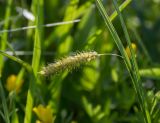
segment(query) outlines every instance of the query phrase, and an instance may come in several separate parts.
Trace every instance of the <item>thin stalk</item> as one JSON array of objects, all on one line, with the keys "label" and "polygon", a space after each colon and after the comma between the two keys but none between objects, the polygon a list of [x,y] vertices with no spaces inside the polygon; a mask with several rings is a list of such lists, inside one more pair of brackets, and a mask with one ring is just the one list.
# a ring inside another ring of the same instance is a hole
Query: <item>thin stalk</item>
[{"label": "thin stalk", "polygon": [[128,69],[131,68],[131,65],[128,57],[125,51],[125,49],[116,31],[112,23],[111,22],[110,18],[109,17],[106,13],[105,9],[101,1],[100,0],[96,0],[96,2],[98,9],[100,12],[103,18],[105,23],[109,30],[116,44],[122,55],[124,59],[125,63],[126,64]]},{"label": "thin stalk", "polygon": [[[11,14],[11,7],[13,0],[7,0],[7,6],[5,14],[5,20],[4,18],[5,21],[3,30],[4,28],[4,30],[8,29],[9,25],[9,18]],[[9,33],[5,33],[2,35],[2,39],[0,41],[0,50],[4,51],[6,49],[6,45],[8,34]],[[4,65],[3,56],[0,56],[0,75],[1,77],[3,67]]]},{"label": "thin stalk", "polygon": [[[41,28],[46,27],[51,27],[63,25],[71,24],[80,22],[80,19],[75,19],[77,20],[66,21],[60,22],[50,23],[42,25],[40,25]],[[10,32],[15,32],[25,30],[38,28],[36,27],[38,26],[34,25],[32,26],[27,26],[13,29],[8,30],[4,30],[0,31],[0,35],[1,33]]]},{"label": "thin stalk", "polygon": [[38,81],[37,81],[36,77],[38,73],[39,64],[40,60],[41,52],[41,41],[43,37],[43,32],[41,28],[40,30],[40,25],[44,24],[43,23],[43,0],[34,0],[32,1],[33,9],[33,13],[36,15],[38,15],[36,22],[36,26],[37,24],[35,31],[35,36],[34,45],[33,54],[32,63],[33,73],[32,73],[28,92],[26,106],[25,116],[24,123],[31,123],[32,117],[32,112],[34,101],[35,86]]},{"label": "thin stalk", "polygon": [[139,73],[138,70],[138,66],[136,61],[135,56],[133,49],[131,45],[131,41],[128,33],[127,28],[124,21],[120,11],[118,7],[117,2],[114,0],[113,1],[114,5],[117,12],[119,16],[120,20],[125,36],[126,39],[129,46],[130,52],[131,50],[131,57],[130,62],[131,60],[131,65],[132,71],[130,71],[132,75],[133,79],[133,82],[135,86],[137,91],[137,95],[139,100],[139,102],[144,118],[145,122],[147,123],[151,123],[151,120],[148,108],[148,105],[146,100],[146,96],[142,87],[142,86]]},{"label": "thin stalk", "polygon": [[[105,9],[101,1],[100,0],[96,0],[96,2],[98,9],[100,12],[103,18],[105,23],[113,38],[120,52],[124,59],[124,61],[129,72],[129,74],[131,70],[132,71],[131,67],[131,63],[127,54],[126,53],[125,49],[116,31],[112,23],[111,22],[111,21],[105,10]],[[136,89],[136,85],[133,83],[134,88]],[[132,76],[131,79],[133,80]],[[136,91],[137,93],[137,90]]]},{"label": "thin stalk", "polygon": [[103,54],[98,54],[98,56],[114,56],[119,57],[123,59],[123,56],[117,54],[109,53],[105,53]]},{"label": "thin stalk", "polygon": [[[145,121],[148,123],[150,123],[150,116],[149,114],[147,105],[145,100],[143,91],[141,86],[142,86],[139,81],[140,77],[138,72],[138,68],[134,57],[135,56],[132,50],[131,52],[132,56],[131,59],[129,59],[126,53],[123,45],[114,27],[109,18],[109,16],[108,16],[102,3],[100,0],[96,0],[97,6],[105,22],[105,23],[109,30],[116,44],[122,55],[124,59],[124,61],[128,70],[130,74],[131,80],[132,78],[133,85],[138,97],[143,114],[145,118]],[[118,14],[119,16],[120,14],[118,13],[120,13],[119,9],[116,9]],[[129,40],[129,37],[125,34],[127,41]],[[131,42],[128,42],[130,47],[131,49]],[[128,33],[126,32],[128,31],[124,30],[125,33]],[[117,5],[116,8],[118,8]],[[114,4],[115,6],[115,3]]]}]

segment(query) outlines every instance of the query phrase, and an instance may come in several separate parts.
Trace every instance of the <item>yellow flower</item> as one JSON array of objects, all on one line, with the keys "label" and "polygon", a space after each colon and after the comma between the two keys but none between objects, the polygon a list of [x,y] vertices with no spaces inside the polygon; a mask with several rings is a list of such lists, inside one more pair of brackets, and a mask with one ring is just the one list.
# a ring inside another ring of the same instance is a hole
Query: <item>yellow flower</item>
[{"label": "yellow flower", "polygon": [[[131,42],[131,46],[134,52],[136,54],[137,48],[136,44],[132,43]],[[128,45],[125,50],[129,58],[131,57],[131,53]],[[135,56],[136,56],[136,55],[135,55]]]},{"label": "yellow flower", "polygon": [[44,123],[38,120],[36,120],[36,123]]},{"label": "yellow flower", "polygon": [[19,93],[22,85],[23,84],[23,80],[17,81],[17,76],[13,74],[9,76],[6,81],[6,88],[9,92],[14,91],[16,91],[16,93]]},{"label": "yellow flower", "polygon": [[51,108],[47,107],[44,107],[44,106],[40,104],[40,105],[37,106],[39,107],[34,107],[33,110],[39,119],[39,120],[36,121],[36,123],[53,123],[55,117],[53,117]]}]

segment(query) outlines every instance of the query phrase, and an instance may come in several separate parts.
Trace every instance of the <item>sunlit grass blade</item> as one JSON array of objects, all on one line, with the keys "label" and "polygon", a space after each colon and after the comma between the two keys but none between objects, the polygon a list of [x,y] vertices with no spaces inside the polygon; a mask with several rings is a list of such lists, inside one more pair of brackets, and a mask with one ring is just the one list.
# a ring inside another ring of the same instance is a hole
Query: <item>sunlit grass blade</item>
[{"label": "sunlit grass blade", "polygon": [[151,118],[149,112],[148,106],[145,93],[142,87],[142,86],[139,73],[138,68],[138,66],[135,58],[135,54],[131,45],[131,41],[126,27],[125,23],[121,14],[118,8],[117,2],[114,0],[113,1],[114,5],[117,12],[119,16],[123,31],[124,31],[124,34],[127,42],[129,46],[129,48],[131,52],[131,57],[130,59],[131,63],[132,71],[130,71],[131,75],[133,78],[132,80],[135,86],[135,90],[137,91],[137,94],[139,102],[144,118],[145,122],[147,123],[151,123]]},{"label": "sunlit grass blade", "polygon": [[120,14],[120,12],[117,5],[115,1],[114,2],[115,7],[120,18],[122,26],[124,30],[125,36],[129,45],[129,46],[131,50],[131,56],[130,61],[124,50],[124,47],[120,39],[111,22],[109,19],[109,16],[107,15],[102,3],[100,0],[96,0],[97,4],[97,6],[102,15],[106,25],[107,25],[108,28],[112,36],[120,51],[123,57],[129,72],[131,76],[132,81],[139,100],[139,103],[143,113],[145,121],[148,123],[152,122],[150,120],[150,116],[148,111],[147,102],[146,103],[144,93],[142,89],[142,85],[141,85],[139,80],[140,78],[138,71],[138,69],[135,58],[134,56],[135,56],[132,48],[131,45],[130,39],[126,28],[122,17]]},{"label": "sunlit grass blade", "polygon": [[[86,43],[85,49],[89,49],[91,45],[92,43],[93,45],[93,43],[97,38],[97,37],[103,33],[103,29],[97,29],[97,31],[90,36],[87,40],[87,45]],[[127,0],[125,1],[124,1],[120,7],[119,6],[120,11],[126,10],[124,9],[130,4],[132,0]],[[116,18],[118,14],[117,15],[116,9],[109,17],[109,18],[111,21],[111,23],[114,19],[115,21],[115,17]]]},{"label": "sunlit grass blade", "polygon": [[[3,27],[4,30],[8,29],[9,25],[9,18],[11,14],[11,8],[13,7],[11,7],[13,0],[7,0],[7,5],[5,14],[5,18],[4,29]],[[1,40],[0,41],[0,50],[5,51],[6,47],[7,37],[8,39],[8,33],[4,33],[2,36]],[[4,63],[4,61],[2,60],[4,60],[2,55],[1,57],[0,55],[0,77],[1,75]]]},{"label": "sunlit grass blade", "polygon": [[105,23],[108,28],[108,29],[110,32],[116,44],[122,55],[125,60],[124,60],[129,70],[131,67],[131,65],[128,57],[125,51],[125,49],[116,31],[112,23],[111,22],[110,18],[109,17],[106,13],[105,9],[101,1],[100,0],[96,0],[97,5],[98,9],[100,12],[103,18]]},{"label": "sunlit grass blade", "polygon": [[[124,4],[121,4],[121,6],[119,8],[120,11],[124,10],[131,2],[133,0],[126,0],[122,3]],[[112,21],[116,18],[118,14],[117,15],[117,11],[114,11],[112,15],[110,17],[111,22]]]},{"label": "sunlit grass blade", "polygon": [[140,76],[148,78],[160,79],[160,68],[144,68],[146,69],[141,69],[139,70]]},{"label": "sunlit grass blade", "polygon": [[[58,50],[59,54],[63,53],[67,53],[70,49],[70,48],[72,45],[73,41],[71,39],[73,38],[70,38],[70,33],[72,28],[74,24],[74,23],[72,24],[62,25],[55,28],[55,29],[51,34],[45,41],[45,47],[47,47],[51,45],[52,42],[53,44],[53,39],[57,40],[56,43],[60,45]],[[80,15],[78,15],[82,13],[79,11],[78,13],[78,6],[79,0],[71,0],[68,2],[68,6],[66,7],[63,19],[63,21],[71,20],[75,20],[75,19],[79,18]],[[64,44],[65,45],[66,43],[68,46],[69,47],[65,47],[65,51],[63,47],[63,51],[64,50],[62,53],[61,46],[62,48]]]},{"label": "sunlit grass blade", "polygon": [[41,43],[43,39],[43,29],[39,28],[41,24],[42,26],[43,24],[43,0],[37,1],[38,0],[33,0],[32,2],[33,12],[36,16],[37,14],[36,23],[36,24],[34,44],[33,52],[32,63],[33,72],[31,76],[29,88],[27,96],[26,106],[25,113],[24,123],[30,123],[32,119],[32,111],[34,103],[34,99],[35,85],[38,81],[37,82],[37,77],[39,66],[41,54]]}]

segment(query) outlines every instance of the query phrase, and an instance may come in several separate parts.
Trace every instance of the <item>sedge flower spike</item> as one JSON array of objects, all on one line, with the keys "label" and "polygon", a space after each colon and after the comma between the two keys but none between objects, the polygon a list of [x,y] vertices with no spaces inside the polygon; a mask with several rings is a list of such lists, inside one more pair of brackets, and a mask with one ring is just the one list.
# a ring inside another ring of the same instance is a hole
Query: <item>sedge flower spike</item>
[{"label": "sedge flower spike", "polygon": [[64,70],[71,70],[81,65],[82,64],[89,62],[96,59],[98,57],[104,55],[113,55],[121,57],[122,56],[120,56],[116,54],[98,54],[98,53],[94,51],[89,51],[91,52],[81,52],[71,56],[69,56],[65,58],[58,60],[54,63],[52,63],[47,66],[42,68],[42,70],[38,73],[41,75],[45,76],[54,75]]}]

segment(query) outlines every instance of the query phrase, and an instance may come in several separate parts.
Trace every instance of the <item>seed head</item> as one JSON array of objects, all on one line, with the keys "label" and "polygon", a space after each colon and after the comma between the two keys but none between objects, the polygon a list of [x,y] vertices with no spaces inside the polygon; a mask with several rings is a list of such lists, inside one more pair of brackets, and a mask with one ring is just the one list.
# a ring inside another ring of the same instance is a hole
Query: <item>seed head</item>
[{"label": "seed head", "polygon": [[52,63],[47,66],[42,68],[42,70],[38,73],[44,76],[54,75],[62,71],[67,70],[71,70],[79,66],[84,63],[90,62],[90,61],[95,59],[99,56],[97,52],[93,51],[94,52],[86,52],[76,53],[75,55],[69,56],[65,58],[63,58],[59,60],[58,60],[54,63]]}]

